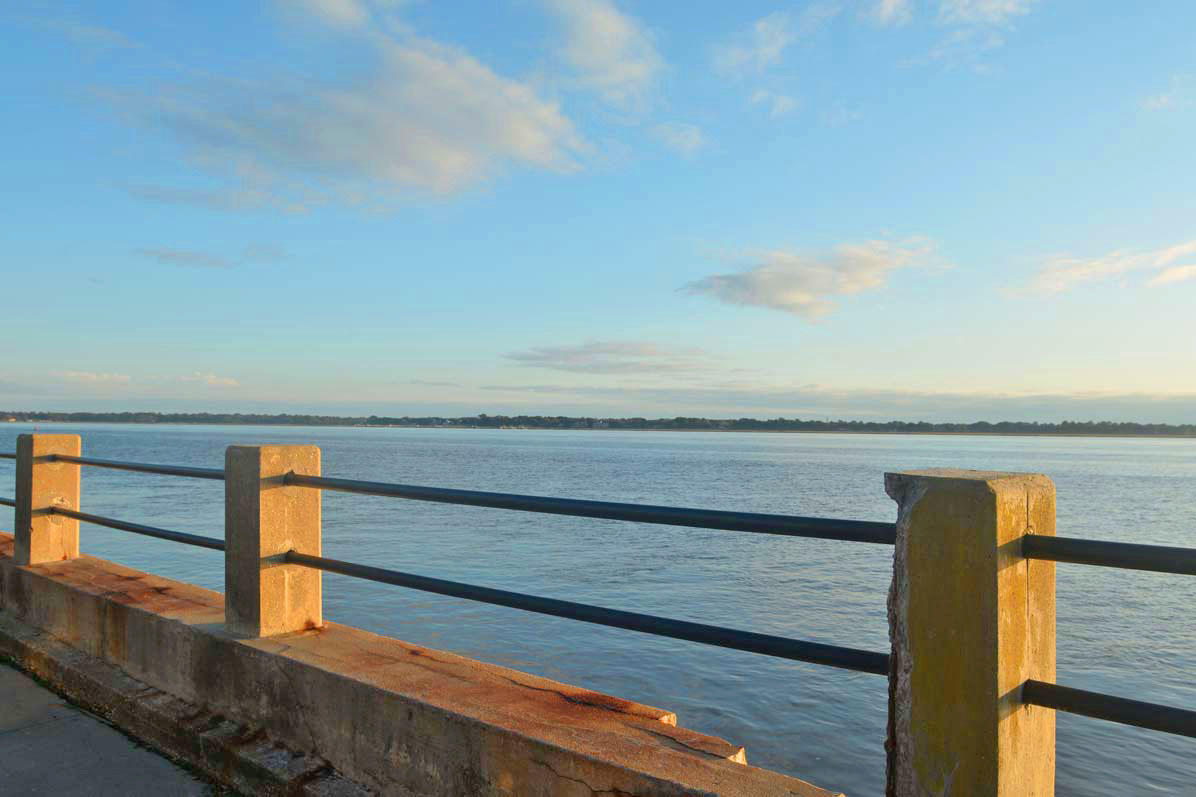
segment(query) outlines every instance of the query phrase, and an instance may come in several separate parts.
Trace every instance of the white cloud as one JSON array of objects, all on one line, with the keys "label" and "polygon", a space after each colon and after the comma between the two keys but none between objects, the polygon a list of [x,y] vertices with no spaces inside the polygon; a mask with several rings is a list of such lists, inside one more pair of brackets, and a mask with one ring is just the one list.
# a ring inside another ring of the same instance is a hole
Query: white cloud
[{"label": "white cloud", "polygon": [[560,48],[560,56],[573,71],[577,86],[594,92],[607,103],[624,108],[635,108],[645,104],[665,65],[648,30],[636,19],[620,11],[611,0],[543,0],[547,9],[556,16],[564,29],[564,41]]},{"label": "white cloud", "polygon": [[822,114],[822,122],[829,127],[842,127],[860,121],[863,117],[863,113],[857,110],[850,108],[845,102],[839,101]]},{"label": "white cloud", "polygon": [[1150,280],[1148,284],[1153,286],[1170,284],[1190,280],[1196,280],[1196,265],[1186,265],[1166,269]]},{"label": "white cloud", "polygon": [[131,381],[131,377],[127,375],[84,371],[67,370],[51,372],[51,375],[66,381],[94,385],[128,385]]},{"label": "white cloud", "polygon": [[200,385],[210,387],[238,387],[240,383],[236,379],[209,372],[195,371],[191,373],[177,376],[154,376],[135,379],[129,375],[109,373],[72,370],[50,372],[52,376],[63,381],[96,388],[113,387],[131,387],[136,386],[160,393],[164,388],[168,389],[172,385]]},{"label": "white cloud", "polygon": [[1030,12],[1038,0],[940,0],[938,12],[938,22],[949,30],[931,51],[930,58],[948,62],[961,62],[974,61],[983,53],[1001,47],[1004,43],[1004,33],[1013,27],[1014,19]]},{"label": "white cloud", "polygon": [[539,97],[530,85],[499,75],[464,51],[410,35],[394,40],[366,25],[350,33],[373,58],[369,74],[341,79],[333,62],[323,80],[217,80],[174,87],[154,97],[123,98],[122,107],[135,122],[164,129],[175,137],[194,162],[226,183],[216,189],[133,187],[134,193],[228,209],[241,209],[268,204],[297,209],[324,202],[377,203],[415,193],[445,194],[467,189],[518,166],[564,172],[577,168],[574,157],[585,145],[556,104]]},{"label": "white cloud", "polygon": [[[841,6],[839,2],[815,2],[810,4],[797,16],[778,11],[756,20],[748,27],[712,49],[711,58],[713,69],[724,76],[736,79],[758,77],[781,63],[788,48],[802,38],[811,35],[839,13]],[[756,87],[749,96],[750,104],[767,108],[769,116],[780,117],[798,108],[798,101],[792,96],[762,87]]]},{"label": "white cloud", "polygon": [[240,263],[266,263],[277,262],[286,258],[288,254],[284,247],[260,243],[246,244],[238,258],[231,258],[200,251],[159,247],[155,248],[141,248],[133,250],[133,254],[153,260],[161,264],[179,266],[223,269],[232,267]]},{"label": "white cloud", "polygon": [[787,48],[798,40],[814,33],[840,12],[841,4],[835,0],[810,3],[796,18],[786,12],[775,12],[757,20],[747,28],[712,50],[712,64],[717,71],[730,76],[737,77],[760,73],[780,63]]},{"label": "white cloud", "polygon": [[278,0],[285,7],[296,8],[321,21],[337,26],[354,26],[364,24],[369,18],[369,13],[365,5],[357,0]]},{"label": "white cloud", "polygon": [[867,14],[878,24],[884,26],[900,26],[909,22],[912,17],[912,0],[875,0]]},{"label": "white cloud", "polygon": [[817,318],[830,312],[834,306],[834,297],[855,294],[882,286],[891,271],[904,267],[931,263],[933,246],[925,241],[898,243],[878,240],[849,244],[842,244],[829,253],[809,254],[778,250],[749,252],[745,258],[755,264],[745,271],[713,275],[683,286],[688,292],[709,295],[728,304],[762,307],[809,318]]},{"label": "white cloud", "polygon": [[798,106],[798,102],[794,97],[758,87],[752,94],[750,100],[753,105],[761,106],[767,109],[770,116],[779,117],[794,111]]},{"label": "white cloud", "polygon": [[[213,188],[190,188],[139,183],[128,183],[123,186],[126,191],[133,196],[161,203],[194,206],[225,212],[244,212],[276,202],[280,198],[272,197],[269,191],[255,186],[241,185],[233,187],[224,186]],[[284,203],[289,205],[291,210],[301,210],[303,205],[295,203]]]},{"label": "white cloud", "polygon": [[791,18],[783,12],[774,12],[754,22],[748,30],[739,34],[730,41],[716,48],[713,55],[713,62],[716,69],[724,74],[737,75],[762,72],[765,68],[779,63],[785,50],[797,38]]},{"label": "white cloud", "polygon": [[573,346],[536,347],[508,354],[506,358],[525,366],[588,374],[635,374],[695,371],[705,369],[709,356],[700,349],[671,347],[649,342],[597,341]]},{"label": "white cloud", "polygon": [[1149,110],[1169,110],[1177,107],[1177,99],[1173,92],[1163,92],[1146,98],[1143,102],[1143,107]]},{"label": "white cloud", "polygon": [[1164,111],[1175,110],[1191,106],[1193,102],[1193,89],[1196,85],[1196,79],[1191,75],[1174,75],[1167,90],[1147,97],[1143,102],[1143,108],[1154,111]]},{"label": "white cloud", "polygon": [[231,261],[221,257],[198,251],[163,248],[142,248],[133,250],[133,254],[154,260],[162,264],[191,267],[212,268],[228,268],[234,265]]},{"label": "white cloud", "polygon": [[199,384],[211,387],[237,387],[241,384],[235,378],[220,376],[214,373],[196,371],[191,374],[180,376],[175,379],[181,383]]},{"label": "white cloud", "polygon": [[1032,285],[1037,292],[1051,294],[1063,292],[1082,284],[1139,271],[1152,271],[1159,272],[1147,283],[1151,285],[1169,284],[1192,278],[1196,272],[1196,240],[1149,251],[1117,250],[1099,257],[1081,258],[1068,255],[1049,258],[1040,264]]},{"label": "white cloud", "polygon": [[687,157],[691,157],[697,154],[705,145],[705,140],[701,130],[695,125],[687,123],[672,122],[657,124],[651,128],[652,135],[664,145],[678,154]]},{"label": "white cloud", "polygon": [[106,27],[85,23],[73,18],[61,17],[59,18],[40,18],[28,20],[31,24],[57,32],[80,45],[109,49],[130,49],[138,46],[123,33]]},{"label": "white cloud", "polygon": [[1015,17],[1028,13],[1037,0],[941,0],[939,7],[939,19],[947,24],[964,26],[971,25],[989,25],[998,26],[1007,24]]}]

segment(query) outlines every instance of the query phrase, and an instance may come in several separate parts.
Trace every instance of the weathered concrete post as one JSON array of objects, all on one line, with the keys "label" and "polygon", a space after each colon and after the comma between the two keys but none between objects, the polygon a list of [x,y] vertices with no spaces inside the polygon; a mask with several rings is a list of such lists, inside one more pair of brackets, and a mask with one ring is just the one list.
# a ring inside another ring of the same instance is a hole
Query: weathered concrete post
[{"label": "weathered concrete post", "polygon": [[1055,760],[1055,712],[1020,703],[1020,686],[1028,679],[1055,680],[1055,563],[1021,558],[1022,535],[1055,533],[1055,489],[1044,475],[952,470],[945,469],[886,474],[886,491],[899,505],[894,572],[888,607],[892,646],[888,756],[888,794],[894,797],[953,795],[961,797],[1046,797],[1054,794]]},{"label": "weathered concrete post", "polygon": [[80,466],[76,464],[50,461],[51,456],[57,454],[81,456],[81,440],[79,435],[20,434],[17,441],[16,460],[14,558],[17,565],[34,565],[47,562],[76,559],[79,555],[78,520],[50,513],[49,508],[57,506],[78,511],[80,496]]},{"label": "weathered concrete post", "polygon": [[321,571],[278,562],[276,558],[290,550],[318,556],[321,551],[321,490],[283,485],[282,480],[287,472],[308,475],[320,475],[320,448],[308,445],[269,445],[265,446],[231,446],[226,450],[225,473],[226,516],[225,593],[226,627],[236,633],[256,637],[278,635],[322,626]]}]

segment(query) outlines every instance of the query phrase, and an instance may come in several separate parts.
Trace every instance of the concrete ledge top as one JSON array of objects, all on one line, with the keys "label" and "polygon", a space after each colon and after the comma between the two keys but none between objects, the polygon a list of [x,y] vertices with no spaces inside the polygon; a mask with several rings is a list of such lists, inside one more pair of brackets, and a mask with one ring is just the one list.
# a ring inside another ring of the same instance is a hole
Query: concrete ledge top
[{"label": "concrete ledge top", "polygon": [[483,725],[685,787],[686,793],[749,795],[783,794],[804,797],[828,797],[833,794],[791,777],[747,765],[743,747],[678,726],[676,715],[664,710],[330,622],[317,630],[250,640],[230,634],[224,627],[224,598],[220,593],[153,575],[90,556],[18,569],[12,562],[13,537],[0,532],[0,566],[25,571],[87,595],[182,624],[195,632],[244,649],[245,656],[267,656],[289,661],[287,667],[310,668],[370,686],[406,701],[435,707],[462,720]]},{"label": "concrete ledge top", "polygon": [[1047,478],[1044,474],[1029,472],[990,471],[949,468],[924,469],[892,472],[885,472],[885,478],[931,478],[976,481],[989,481],[1011,479],[1028,479]]}]

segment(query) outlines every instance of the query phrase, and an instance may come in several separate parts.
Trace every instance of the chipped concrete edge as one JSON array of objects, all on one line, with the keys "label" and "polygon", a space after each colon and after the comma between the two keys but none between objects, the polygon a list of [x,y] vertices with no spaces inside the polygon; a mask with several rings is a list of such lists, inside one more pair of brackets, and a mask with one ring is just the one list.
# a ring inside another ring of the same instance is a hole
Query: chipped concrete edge
[{"label": "chipped concrete edge", "polygon": [[51,689],[98,716],[146,746],[190,768],[223,787],[245,795],[302,795],[306,797],[365,797],[376,793],[340,774],[324,759],[287,749],[259,729],[240,724],[154,688],[42,632],[0,612],[0,658],[41,680]]},{"label": "chipped concrete edge", "polygon": [[898,505],[898,512],[891,584],[887,600],[887,611],[891,646],[890,657],[888,726],[886,742],[886,792],[888,796],[913,793],[913,774],[908,769],[909,754],[914,742],[908,711],[901,710],[903,705],[908,705],[912,667],[907,625],[909,593],[907,562],[910,515],[928,489],[926,481],[913,479],[902,473],[885,473],[885,491]]}]

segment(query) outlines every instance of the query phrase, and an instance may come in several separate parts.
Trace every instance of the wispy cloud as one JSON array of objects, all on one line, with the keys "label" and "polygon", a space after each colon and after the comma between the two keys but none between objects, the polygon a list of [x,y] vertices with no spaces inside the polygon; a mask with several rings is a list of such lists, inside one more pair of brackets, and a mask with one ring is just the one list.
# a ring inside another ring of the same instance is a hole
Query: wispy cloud
[{"label": "wispy cloud", "polygon": [[759,19],[712,50],[712,63],[716,70],[731,76],[758,74],[781,63],[786,50],[800,40],[813,35],[840,14],[843,4],[838,0],[817,0],[806,5],[800,13],[774,12]]},{"label": "wispy cloud", "polygon": [[620,10],[612,0],[542,0],[545,6],[557,19],[563,30],[563,42],[559,49],[559,56],[572,71],[574,83],[579,87],[592,91],[609,104],[625,109],[638,109],[644,106],[665,67],[665,62],[657,50],[653,37],[641,22]]},{"label": "wispy cloud", "polygon": [[[737,80],[752,78],[758,80],[782,63],[786,50],[803,38],[811,35],[840,13],[841,2],[813,2],[797,15],[781,11],[775,12],[758,19],[749,26],[711,49],[711,62],[714,70],[725,77]],[[800,102],[793,96],[764,86],[756,86],[748,97],[750,104],[766,109],[770,117],[777,118],[794,111]]]},{"label": "wispy cloud", "polygon": [[[126,183],[122,187],[133,197],[169,204],[193,206],[223,212],[244,212],[272,204],[279,204],[279,198],[271,196],[270,192],[261,188],[244,185],[200,189],[139,183]],[[291,201],[287,209],[298,211],[303,209],[301,202]]]},{"label": "wispy cloud", "polygon": [[761,307],[812,319],[824,316],[834,308],[836,298],[882,287],[891,271],[904,267],[934,264],[932,243],[919,239],[900,243],[879,240],[843,244],[826,253],[807,253],[779,250],[751,251],[738,258],[753,264],[745,270],[709,276],[682,287],[689,293],[708,295],[728,304]]},{"label": "wispy cloud", "polygon": [[1040,263],[1031,285],[1036,292],[1050,294],[1061,293],[1083,284],[1141,271],[1154,272],[1147,284],[1155,286],[1171,284],[1196,278],[1196,240],[1154,250],[1120,249],[1101,256],[1084,258],[1067,255],[1048,258]]},{"label": "wispy cloud", "polygon": [[314,19],[331,25],[349,27],[363,24],[371,17],[365,4],[356,0],[276,0],[281,7],[299,10]]},{"label": "wispy cloud", "polygon": [[748,28],[714,49],[712,59],[714,67],[722,73],[735,76],[758,73],[780,62],[784,52],[798,37],[792,17],[783,12],[775,12],[757,20]]},{"label": "wispy cloud", "polygon": [[223,269],[233,267],[233,262],[225,258],[199,251],[165,248],[141,248],[133,250],[133,254],[156,261],[161,264],[168,265],[191,267]]},{"label": "wispy cloud", "polygon": [[880,26],[893,27],[904,25],[912,19],[912,0],[873,0],[867,8],[865,14]]},{"label": "wispy cloud", "polygon": [[186,384],[198,384],[213,387],[237,387],[240,385],[239,381],[231,377],[221,376],[211,372],[204,372],[196,371],[190,374],[175,377],[175,381]]},{"label": "wispy cloud", "polygon": [[135,377],[124,374],[75,370],[64,370],[49,372],[51,379],[89,389],[106,392],[110,389],[120,389],[123,395],[127,392],[139,390],[150,395],[170,395],[187,386],[198,386],[214,388],[231,388],[240,386],[239,380],[211,372],[196,371],[180,375],[155,375]]},{"label": "wispy cloud", "polygon": [[702,150],[706,143],[701,129],[693,124],[677,122],[655,124],[650,130],[652,135],[665,146],[676,153],[685,157],[692,157]]},{"label": "wispy cloud", "polygon": [[1174,75],[1171,80],[1169,87],[1164,91],[1148,96],[1143,102],[1143,108],[1154,111],[1168,111],[1191,107],[1196,96],[1196,76],[1190,75]]},{"label": "wispy cloud", "polygon": [[281,261],[288,256],[286,249],[280,246],[260,243],[250,243],[245,246],[237,259],[196,250],[159,247],[136,248],[132,253],[137,256],[150,259],[164,265],[220,269],[232,268],[236,265],[248,263],[271,263]]},{"label": "wispy cloud", "polygon": [[32,18],[27,21],[34,26],[53,31],[64,36],[77,44],[92,47],[108,49],[129,49],[138,46],[128,37],[119,31],[106,27],[83,22],[77,19],[68,17],[50,17],[48,18]]},{"label": "wispy cloud", "polygon": [[1192,265],[1178,266],[1165,269],[1150,280],[1148,284],[1152,286],[1166,285],[1191,280],[1196,280],[1196,264]]},{"label": "wispy cloud", "polygon": [[507,359],[524,366],[587,374],[636,374],[669,373],[704,370],[709,367],[710,355],[700,349],[663,346],[652,342],[618,341],[596,341],[578,345],[566,346],[535,347],[505,355]]},{"label": "wispy cloud", "polygon": [[564,172],[578,168],[574,156],[585,147],[573,125],[555,103],[540,97],[531,85],[500,75],[463,50],[409,34],[391,36],[382,25],[353,12],[358,3],[305,3],[324,20],[341,22],[338,35],[354,40],[372,65],[363,76],[346,77],[331,58],[322,77],[260,80],[249,78],[210,79],[163,87],[155,95],[123,95],[114,99],[131,122],[163,131],[175,139],[192,162],[224,184],[202,189],[139,186],[133,190],[143,196],[233,210],[270,206],[298,209],[321,203],[380,204],[414,193],[445,194],[470,188],[518,167]]},{"label": "wispy cloud", "polygon": [[1038,0],[941,0],[939,7],[939,18],[947,24],[962,25],[1004,25],[1014,18],[1028,13]]},{"label": "wispy cloud", "polygon": [[949,62],[961,62],[974,61],[982,54],[1002,46],[1005,41],[1005,34],[1012,29],[1015,19],[1031,12],[1038,0],[940,0],[937,17],[938,23],[948,30],[929,54],[931,59]]},{"label": "wispy cloud", "polygon": [[765,108],[772,117],[779,117],[794,111],[798,106],[798,101],[791,96],[762,88],[757,88],[750,97],[751,104]]},{"label": "wispy cloud", "polygon": [[51,372],[51,376],[68,382],[81,383],[92,385],[128,385],[132,381],[130,376],[121,374],[70,370]]},{"label": "wispy cloud", "polygon": [[828,109],[822,113],[821,118],[822,123],[829,127],[842,127],[860,121],[863,117],[863,112],[850,107],[842,101],[838,101]]}]

